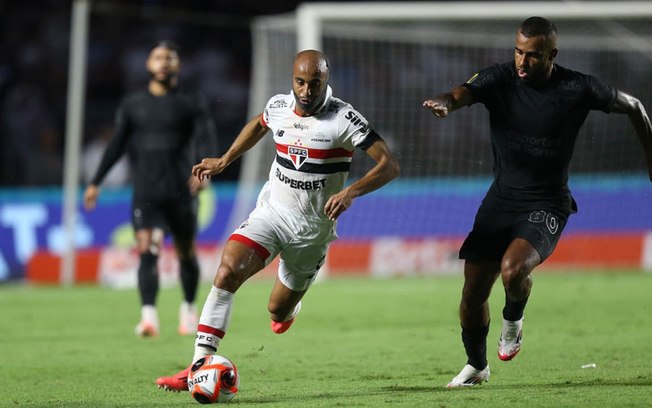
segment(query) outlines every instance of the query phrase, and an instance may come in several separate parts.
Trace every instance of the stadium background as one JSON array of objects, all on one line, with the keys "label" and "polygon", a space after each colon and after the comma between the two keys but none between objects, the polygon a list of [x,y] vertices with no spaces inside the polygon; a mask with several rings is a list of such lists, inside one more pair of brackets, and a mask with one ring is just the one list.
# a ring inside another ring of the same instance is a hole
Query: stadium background
[{"label": "stadium background", "polygon": [[[0,1],[1,48],[4,56],[0,61],[0,131],[2,135],[0,173],[0,281],[29,279],[35,281],[58,282],[62,238],[61,213],[64,138],[70,23],[70,2],[62,1]],[[200,89],[209,96],[218,127],[221,150],[227,147],[247,118],[252,61],[250,19],[255,16],[293,11],[298,2],[288,1],[271,2],[245,1],[232,5],[228,2],[174,1],[94,1],[89,38],[84,140],[86,154],[110,132],[115,107],[124,93],[144,87],[147,77],[143,60],[153,44],[164,37],[180,43],[182,51],[181,85]],[[339,229],[341,239],[333,245],[326,271],[331,274],[370,273],[379,276],[462,272],[455,251],[470,226],[476,206],[489,183],[490,166],[488,146],[480,144],[468,149],[469,159],[445,153],[446,140],[402,145],[395,132],[386,133],[402,160],[408,160],[403,179],[361,200],[343,216]],[[648,233],[652,228],[652,204],[640,149],[625,121],[608,129],[603,140],[580,135],[574,169],[581,173],[571,184],[582,212],[572,218],[562,243],[546,267],[630,267],[646,269],[652,265],[652,247]],[[122,179],[106,188],[98,209],[92,213],[81,212],[76,239],[79,247],[77,280],[132,287],[137,259],[130,248],[133,242],[129,222],[129,188]],[[239,161],[202,198],[200,253],[203,274],[212,275],[223,237],[230,231],[240,171]],[[382,105],[413,103],[399,97],[406,88],[424,98],[448,85],[431,78],[417,81],[403,78],[398,86],[389,78],[373,77],[365,95],[348,92],[358,66],[346,65],[347,70],[333,66],[337,94],[357,106],[362,97]],[[609,68],[601,77],[637,95],[648,108],[652,104],[649,62],[635,73],[619,69],[620,64],[633,65],[634,61],[611,64],[605,60],[596,62]],[[175,265],[168,250],[161,260],[164,283],[175,283]],[[424,163],[414,162],[409,150],[433,149],[433,160],[421,155]],[[588,124],[588,132],[605,135],[598,130],[611,125],[602,118]],[[610,133],[627,133],[631,143],[609,137]],[[382,111],[370,112],[372,123],[384,120]],[[386,85],[395,85],[389,94],[378,93]],[[80,174],[81,184],[89,176]],[[460,80],[469,72],[457,73]],[[361,170],[354,168],[354,178]]]}]

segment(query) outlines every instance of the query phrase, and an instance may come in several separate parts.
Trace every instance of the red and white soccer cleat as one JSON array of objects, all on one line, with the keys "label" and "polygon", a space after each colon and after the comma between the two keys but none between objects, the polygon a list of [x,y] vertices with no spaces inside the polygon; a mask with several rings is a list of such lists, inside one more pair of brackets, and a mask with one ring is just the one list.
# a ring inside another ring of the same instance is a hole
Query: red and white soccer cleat
[{"label": "red and white soccer cleat", "polygon": [[295,307],[291,318],[285,321],[281,322],[271,321],[270,326],[273,332],[277,334],[281,334],[287,331],[291,326],[294,322],[296,317],[301,310],[301,301],[299,301]]},{"label": "red and white soccer cleat", "polygon": [[498,356],[501,361],[508,361],[514,358],[520,351],[522,343],[522,333],[523,317],[519,321],[510,321],[503,319],[503,324],[500,338],[498,346]]},{"label": "red and white soccer cleat", "polygon": [[279,322],[271,321],[270,326],[273,332],[277,334],[281,334],[288,330],[293,323],[295,319],[293,318],[287,321],[281,322]]},{"label": "red and white soccer cleat", "polygon": [[158,387],[163,389],[167,391],[176,391],[174,392],[188,391],[188,387],[187,383],[190,367],[184,369],[172,376],[164,377],[160,377],[156,379],[156,383]]}]

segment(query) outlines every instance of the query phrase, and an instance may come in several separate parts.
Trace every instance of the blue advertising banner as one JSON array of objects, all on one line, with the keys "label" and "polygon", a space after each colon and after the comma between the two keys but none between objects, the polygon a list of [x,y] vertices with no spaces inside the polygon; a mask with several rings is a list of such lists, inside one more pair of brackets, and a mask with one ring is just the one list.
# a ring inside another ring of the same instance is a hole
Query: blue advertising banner
[{"label": "blue advertising banner", "polygon": [[[470,230],[476,210],[490,183],[490,179],[444,179],[412,180],[406,179],[393,182],[381,189],[356,200],[353,206],[343,214],[338,222],[338,234],[341,240],[371,241],[382,237],[416,238],[447,237],[463,237]],[[61,252],[64,232],[61,225],[62,193],[60,189],[13,189],[0,191],[0,281],[24,279],[26,262],[38,251]],[[565,234],[583,233],[594,234],[618,232],[630,233],[652,231],[652,183],[643,176],[627,177],[582,176],[571,179],[571,189],[579,207],[579,212],[570,218]],[[126,188],[117,190],[103,189],[97,208],[91,212],[83,211],[80,200],[75,240],[78,249],[108,247],[133,247],[134,236],[130,220],[131,190]],[[208,244],[219,242],[231,232],[228,225],[233,208],[237,183],[216,183],[200,195],[199,228],[198,242]]]}]

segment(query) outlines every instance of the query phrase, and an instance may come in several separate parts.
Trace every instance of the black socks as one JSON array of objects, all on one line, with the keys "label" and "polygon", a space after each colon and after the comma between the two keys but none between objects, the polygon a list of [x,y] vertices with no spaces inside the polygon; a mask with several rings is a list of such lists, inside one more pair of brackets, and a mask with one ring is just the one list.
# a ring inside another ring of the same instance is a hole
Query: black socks
[{"label": "black socks", "polygon": [[156,298],[159,287],[159,283],[157,266],[158,256],[153,254],[150,252],[145,252],[140,255],[140,263],[138,271],[138,285],[141,298],[141,305],[155,305]]},{"label": "black socks", "polygon": [[189,258],[180,259],[180,275],[184,296],[184,300],[190,304],[194,303],[197,291],[199,279],[199,267],[196,255]]},{"label": "black socks", "polygon": [[518,301],[513,301],[509,299],[506,294],[505,305],[502,312],[505,320],[513,321],[517,321],[521,319],[523,315],[524,310],[530,296]]},{"label": "black socks", "polygon": [[488,325],[484,327],[469,329],[462,327],[462,339],[468,359],[467,363],[479,370],[483,370],[488,364],[486,354],[486,340],[490,326]]}]

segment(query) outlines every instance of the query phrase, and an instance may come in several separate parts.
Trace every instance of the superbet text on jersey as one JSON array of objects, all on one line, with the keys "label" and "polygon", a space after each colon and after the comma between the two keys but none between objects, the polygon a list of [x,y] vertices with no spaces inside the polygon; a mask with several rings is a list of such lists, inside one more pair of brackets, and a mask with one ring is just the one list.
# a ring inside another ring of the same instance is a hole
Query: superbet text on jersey
[{"label": "superbet text on jersey", "polygon": [[273,205],[279,205],[288,209],[299,209],[302,216],[310,218],[326,218],[323,209],[328,198],[342,189],[348,175],[355,148],[367,149],[378,137],[368,124],[367,120],[349,104],[333,96],[329,86],[324,103],[312,116],[302,117],[294,112],[294,98],[293,93],[273,96],[267,104],[262,117],[263,124],[271,129],[276,147],[276,156],[269,175],[269,199]]}]

